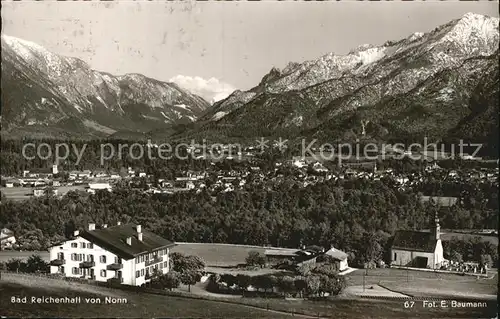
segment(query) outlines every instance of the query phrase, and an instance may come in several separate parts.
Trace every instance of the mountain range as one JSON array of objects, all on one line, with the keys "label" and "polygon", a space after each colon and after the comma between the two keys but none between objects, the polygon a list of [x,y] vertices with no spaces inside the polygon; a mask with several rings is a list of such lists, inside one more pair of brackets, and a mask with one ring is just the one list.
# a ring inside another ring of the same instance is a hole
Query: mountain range
[{"label": "mountain range", "polygon": [[344,55],[329,53],[315,60],[298,63],[290,63],[282,70],[274,68],[253,88],[247,91],[234,91],[229,97],[212,105],[173,84],[160,82],[140,75],[128,75],[117,77],[91,70],[84,62],[73,58],[64,58],[18,39],[2,36],[2,128],[4,132],[25,131],[31,127],[62,127],[67,131],[76,122],[81,131],[103,133],[122,130],[147,132],[156,139],[175,139],[206,138],[223,142],[237,140],[253,140],[261,136],[297,139],[307,137],[329,142],[338,141],[349,142],[357,139],[369,141],[416,141],[426,137],[439,141],[454,141],[461,138],[466,141],[485,143],[497,150],[498,143],[499,67],[499,18],[469,13],[460,18],[438,27],[427,33],[415,33],[396,41],[388,41],[381,45],[363,45]]},{"label": "mountain range", "polygon": [[96,71],[80,59],[60,56],[34,43],[2,34],[1,38],[2,54],[2,77],[1,81],[2,93],[2,130],[12,134],[28,135],[80,136],[101,137],[123,131],[136,132],[143,132],[159,127],[164,128],[172,125],[194,121],[210,104],[202,98],[191,93],[173,83],[162,82],[139,74],[129,74],[118,76]]}]

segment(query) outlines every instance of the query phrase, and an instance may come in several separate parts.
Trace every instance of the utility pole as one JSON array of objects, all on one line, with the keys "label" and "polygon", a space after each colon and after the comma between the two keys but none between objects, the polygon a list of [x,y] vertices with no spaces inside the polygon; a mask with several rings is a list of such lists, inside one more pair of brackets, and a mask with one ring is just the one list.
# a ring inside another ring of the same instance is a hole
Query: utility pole
[{"label": "utility pole", "polygon": [[365,279],[366,273],[367,272],[363,273],[363,292],[365,292]]}]

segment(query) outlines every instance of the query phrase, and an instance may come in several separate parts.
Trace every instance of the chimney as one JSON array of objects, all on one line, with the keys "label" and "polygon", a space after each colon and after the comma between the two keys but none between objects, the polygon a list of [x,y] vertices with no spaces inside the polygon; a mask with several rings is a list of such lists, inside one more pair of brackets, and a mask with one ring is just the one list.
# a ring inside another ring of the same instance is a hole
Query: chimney
[{"label": "chimney", "polygon": [[103,229],[107,228],[108,225],[107,224],[103,224],[102,227]]},{"label": "chimney", "polygon": [[121,225],[121,221],[118,221],[117,224],[118,226]]},{"label": "chimney", "polygon": [[74,233],[75,238],[77,236],[79,236],[79,230],[75,230]]},{"label": "chimney", "polygon": [[131,246],[132,244],[132,237],[127,237],[126,241],[127,245]]},{"label": "chimney", "polygon": [[143,233],[138,233],[138,240],[142,242],[143,238]]},{"label": "chimney", "polygon": [[88,228],[89,231],[91,231],[95,230],[95,223],[89,223]]},{"label": "chimney", "polygon": [[137,225],[136,228],[137,233],[141,233],[142,228],[141,225]]}]

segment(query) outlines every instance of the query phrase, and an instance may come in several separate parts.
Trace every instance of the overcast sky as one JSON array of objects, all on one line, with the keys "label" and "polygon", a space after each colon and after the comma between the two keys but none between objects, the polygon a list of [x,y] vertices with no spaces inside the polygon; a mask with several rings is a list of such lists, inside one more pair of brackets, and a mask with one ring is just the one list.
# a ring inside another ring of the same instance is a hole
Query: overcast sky
[{"label": "overcast sky", "polygon": [[417,2],[357,2],[351,1],[329,2],[201,2],[189,3],[116,1],[112,2],[2,2],[2,33],[36,42],[57,53],[78,57],[86,61],[95,69],[115,74],[140,73],[164,81],[174,78],[189,85],[207,86],[207,90],[228,82],[226,89],[248,89],[258,84],[261,78],[274,66],[283,68],[291,61],[298,62],[317,58],[329,52],[344,54],[363,43],[382,44],[388,40],[400,39],[416,32],[425,32],[469,12],[498,16],[498,1],[484,1],[465,2],[461,1]]}]

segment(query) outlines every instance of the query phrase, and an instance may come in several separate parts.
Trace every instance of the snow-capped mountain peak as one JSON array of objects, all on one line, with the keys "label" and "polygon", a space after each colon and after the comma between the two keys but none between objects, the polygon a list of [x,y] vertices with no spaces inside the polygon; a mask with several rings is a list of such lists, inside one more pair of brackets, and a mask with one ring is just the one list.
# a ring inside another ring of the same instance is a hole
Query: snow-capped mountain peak
[{"label": "snow-capped mountain peak", "polygon": [[27,63],[38,68],[47,73],[52,73],[55,75],[60,76],[64,69],[68,64],[64,57],[62,57],[33,42],[7,35],[2,34],[2,43],[5,43],[16,55]]},{"label": "snow-capped mountain peak", "polygon": [[453,43],[458,46],[462,46],[462,49],[466,52],[482,47],[484,55],[492,54],[498,47],[499,35],[499,18],[472,13],[466,13],[461,19],[457,20],[451,29],[442,39],[441,41]]},{"label": "snow-capped mountain peak", "polygon": [[[278,126],[285,127],[294,123],[296,118],[301,118],[302,128],[308,129],[327,118],[334,118],[343,112],[365,107],[365,113],[372,106],[383,109],[385,104],[378,104],[384,99],[393,98],[397,106],[408,101],[404,100],[406,95],[411,96],[415,103],[415,110],[407,110],[412,114],[418,114],[421,100],[432,106],[453,101],[454,105],[462,105],[473,86],[477,85],[480,73],[495,74],[491,70],[494,59],[493,53],[498,52],[498,18],[474,14],[466,14],[460,19],[454,20],[442,25],[427,33],[415,32],[402,39],[391,39],[382,45],[361,45],[344,55],[328,53],[316,59],[298,63],[290,63],[281,71],[275,68],[265,75],[257,86],[248,91],[233,95],[216,105],[204,118],[227,124],[265,123],[266,128]],[[276,110],[275,114],[285,118],[273,118],[267,114],[259,114],[263,109],[270,113],[274,105]],[[388,115],[395,105],[387,104]],[[337,125],[325,125],[324,129],[329,130]],[[410,127],[410,123],[402,123],[402,128]],[[404,108],[393,110],[396,114]],[[427,94],[428,100],[420,97]],[[439,86],[437,92],[432,91]],[[468,108],[460,108],[460,112]],[[348,128],[355,124],[349,123]],[[376,115],[372,115],[372,122]]]},{"label": "snow-capped mountain peak", "polygon": [[4,34],[2,34],[1,37],[6,43],[10,47],[14,50],[23,58],[28,61],[34,57],[34,53],[40,55],[51,55],[52,53],[43,47],[33,42],[25,40]]},{"label": "snow-capped mountain peak", "polygon": [[[80,59],[56,54],[35,43],[2,34],[2,107],[5,114],[9,114],[7,121],[15,126],[33,123],[48,125],[66,121],[70,121],[73,130],[75,124],[89,127],[90,132],[96,128],[110,132],[114,128],[133,130],[142,130],[161,127],[179,121],[193,121],[209,104],[205,100],[173,84],[152,79],[140,74],[129,74],[117,76],[94,70],[86,63]],[[185,105],[184,109],[174,105]]]}]

